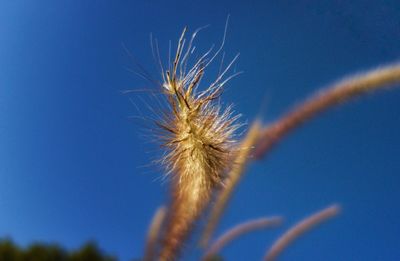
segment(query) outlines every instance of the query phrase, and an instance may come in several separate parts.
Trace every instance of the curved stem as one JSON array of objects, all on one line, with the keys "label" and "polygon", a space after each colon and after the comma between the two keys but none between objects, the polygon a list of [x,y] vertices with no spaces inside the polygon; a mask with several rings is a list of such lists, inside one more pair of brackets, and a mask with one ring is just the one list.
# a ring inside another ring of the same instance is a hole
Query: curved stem
[{"label": "curved stem", "polygon": [[328,207],[304,219],[296,224],[280,237],[273,245],[267,253],[265,257],[264,256],[264,261],[271,261],[275,260],[278,255],[292,242],[300,236],[312,228],[329,219],[335,216],[339,213],[340,209],[339,205],[333,205]]},{"label": "curved stem", "polygon": [[282,139],[285,135],[316,115],[328,109],[349,99],[396,83],[400,83],[400,64],[383,67],[343,80],[312,96],[304,102],[279,119],[263,129],[256,149],[255,156],[260,158],[270,151],[272,147]]},{"label": "curved stem", "polygon": [[259,132],[261,128],[261,125],[259,121],[255,121],[249,131],[247,135],[240,145],[240,149],[236,158],[234,164],[225,181],[225,186],[221,192],[217,196],[215,204],[212,207],[210,215],[208,221],[205,226],[201,239],[200,244],[203,247],[207,247],[208,243],[209,242],[222,214],[225,209],[227,203],[234,189],[240,180],[249,159],[249,154],[253,147],[255,142],[259,136]]},{"label": "curved stem", "polygon": [[268,227],[274,227],[278,225],[282,222],[282,218],[278,217],[273,217],[269,218],[261,218],[248,221],[235,226],[224,233],[217,239],[213,242],[202,258],[205,261],[210,260],[214,256],[220,252],[222,248],[232,241],[244,234],[251,232],[255,230],[259,230]]}]

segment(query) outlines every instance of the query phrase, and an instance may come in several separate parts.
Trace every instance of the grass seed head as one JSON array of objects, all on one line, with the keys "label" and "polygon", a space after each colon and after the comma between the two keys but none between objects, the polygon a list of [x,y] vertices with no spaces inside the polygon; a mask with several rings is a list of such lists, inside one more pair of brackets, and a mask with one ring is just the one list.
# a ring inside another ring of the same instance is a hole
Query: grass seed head
[{"label": "grass seed head", "polygon": [[198,87],[203,77],[206,68],[218,54],[222,48],[212,55],[208,52],[199,58],[190,69],[186,70],[189,57],[192,50],[192,44],[197,31],[193,35],[185,49],[185,29],[180,37],[174,60],[165,72],[162,68],[163,80],[162,86],[169,105],[168,112],[162,121],[157,124],[166,131],[162,141],[167,149],[165,157],[162,161],[166,165],[167,171],[171,176],[172,188],[172,200],[169,210],[168,220],[166,225],[163,246],[161,253],[161,260],[169,260],[174,259],[180,250],[194,223],[202,211],[207,205],[210,199],[212,190],[222,184],[222,178],[231,162],[234,150],[234,144],[233,135],[238,126],[235,122],[238,116],[233,116],[231,105],[223,110],[218,100],[222,92],[223,85],[231,78],[224,76],[233,62],[221,73],[217,77],[205,90],[199,91]]}]

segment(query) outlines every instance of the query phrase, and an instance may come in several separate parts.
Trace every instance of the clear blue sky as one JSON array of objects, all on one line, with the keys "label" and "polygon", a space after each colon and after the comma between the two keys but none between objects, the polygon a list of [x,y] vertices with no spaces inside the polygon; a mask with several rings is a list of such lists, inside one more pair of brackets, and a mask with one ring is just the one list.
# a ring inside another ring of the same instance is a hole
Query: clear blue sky
[{"label": "clear blue sky", "polygon": [[[138,114],[130,99],[137,103],[138,95],[122,95],[120,90],[145,88],[148,84],[126,69],[136,67],[122,47],[126,46],[155,78],[159,77],[151,56],[149,34],[156,36],[165,55],[169,40],[175,41],[186,24],[192,29],[211,24],[199,36],[197,45],[204,49],[220,40],[227,15],[231,15],[225,51],[229,57],[242,53],[236,67],[245,73],[231,81],[223,98],[225,104],[234,103],[236,111],[243,114],[241,120],[251,122],[265,102],[264,121],[271,121],[307,95],[341,77],[383,64],[400,61],[400,4],[396,1],[209,1],[0,1],[0,237],[9,236],[22,245],[37,241],[60,243],[73,249],[89,239],[95,239],[106,252],[117,255],[123,260],[141,256],[148,223],[156,207],[166,202],[168,185],[159,179],[163,172],[151,163],[159,148],[146,138],[145,123],[129,118]],[[307,124],[291,135],[264,161],[253,164],[235,194],[219,228],[218,233],[239,222],[260,216],[281,214],[287,218],[281,229],[253,233],[229,245],[222,253],[227,260],[260,260],[267,246],[293,222],[333,202],[342,203],[344,210],[341,216],[307,235],[284,253],[281,260],[400,260],[400,160],[400,88],[365,96],[332,110]],[[193,260],[197,252],[192,250],[186,259]]]}]

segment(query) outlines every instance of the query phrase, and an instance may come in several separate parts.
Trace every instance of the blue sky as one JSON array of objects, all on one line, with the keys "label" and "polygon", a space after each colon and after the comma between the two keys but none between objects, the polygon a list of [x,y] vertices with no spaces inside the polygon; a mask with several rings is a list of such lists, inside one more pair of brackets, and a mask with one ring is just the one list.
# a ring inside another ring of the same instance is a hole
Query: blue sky
[{"label": "blue sky", "polygon": [[[236,68],[245,72],[229,83],[223,98],[224,105],[233,103],[243,122],[251,122],[261,110],[266,123],[273,120],[311,93],[344,76],[380,65],[400,61],[400,4],[395,1],[159,1],[0,1],[0,237],[10,236],[23,246],[35,241],[57,242],[72,249],[93,238],[107,253],[116,254],[123,260],[141,256],[148,223],[156,207],[166,202],[168,185],[159,180],[163,170],[150,163],[160,154],[157,145],[146,138],[146,124],[130,117],[139,115],[132,102],[139,105],[144,94],[123,95],[121,90],[146,88],[149,84],[127,70],[136,68],[123,45],[133,53],[138,61],[158,80],[159,74],[152,58],[149,40],[151,32],[158,40],[165,58],[169,40],[175,42],[185,24],[192,30],[205,25],[211,25],[200,34],[196,45],[203,49],[220,41],[227,15],[231,16],[225,51],[228,58],[241,53]],[[365,96],[331,110],[292,133],[264,161],[253,164],[237,190],[222,220],[218,233],[242,221],[266,215],[283,215],[287,220],[282,228],[250,234],[232,243],[222,253],[227,260],[260,260],[267,246],[291,224],[312,212],[334,202],[343,204],[343,213],[336,219],[308,234],[286,251],[281,260],[398,260],[400,256],[400,189],[400,104],[400,89],[394,89]],[[198,251],[188,251],[186,260],[194,260]]]}]

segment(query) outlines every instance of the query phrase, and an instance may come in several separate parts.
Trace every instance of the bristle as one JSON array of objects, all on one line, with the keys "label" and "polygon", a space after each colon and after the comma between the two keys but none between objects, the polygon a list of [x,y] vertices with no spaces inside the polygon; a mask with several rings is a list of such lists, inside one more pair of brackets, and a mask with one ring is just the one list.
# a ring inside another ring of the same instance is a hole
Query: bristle
[{"label": "bristle", "polygon": [[[158,124],[165,132],[164,145],[169,150],[162,162],[166,164],[167,172],[171,175],[172,191],[172,200],[165,229],[163,244],[159,260],[174,260],[179,253],[183,244],[195,222],[209,202],[212,190],[221,185],[222,175],[227,169],[232,157],[234,143],[232,137],[237,127],[234,123],[237,117],[233,117],[231,107],[222,110],[216,100],[221,95],[222,87],[226,81],[220,77],[206,89],[201,92],[197,92],[197,88],[204,74],[205,68],[214,57],[208,58],[204,54],[189,71],[185,73],[188,52],[184,52],[185,35],[186,27],[180,38],[174,61],[171,68],[165,72],[163,87],[169,103],[169,114]],[[182,60],[181,59],[183,53],[185,53]]]}]

